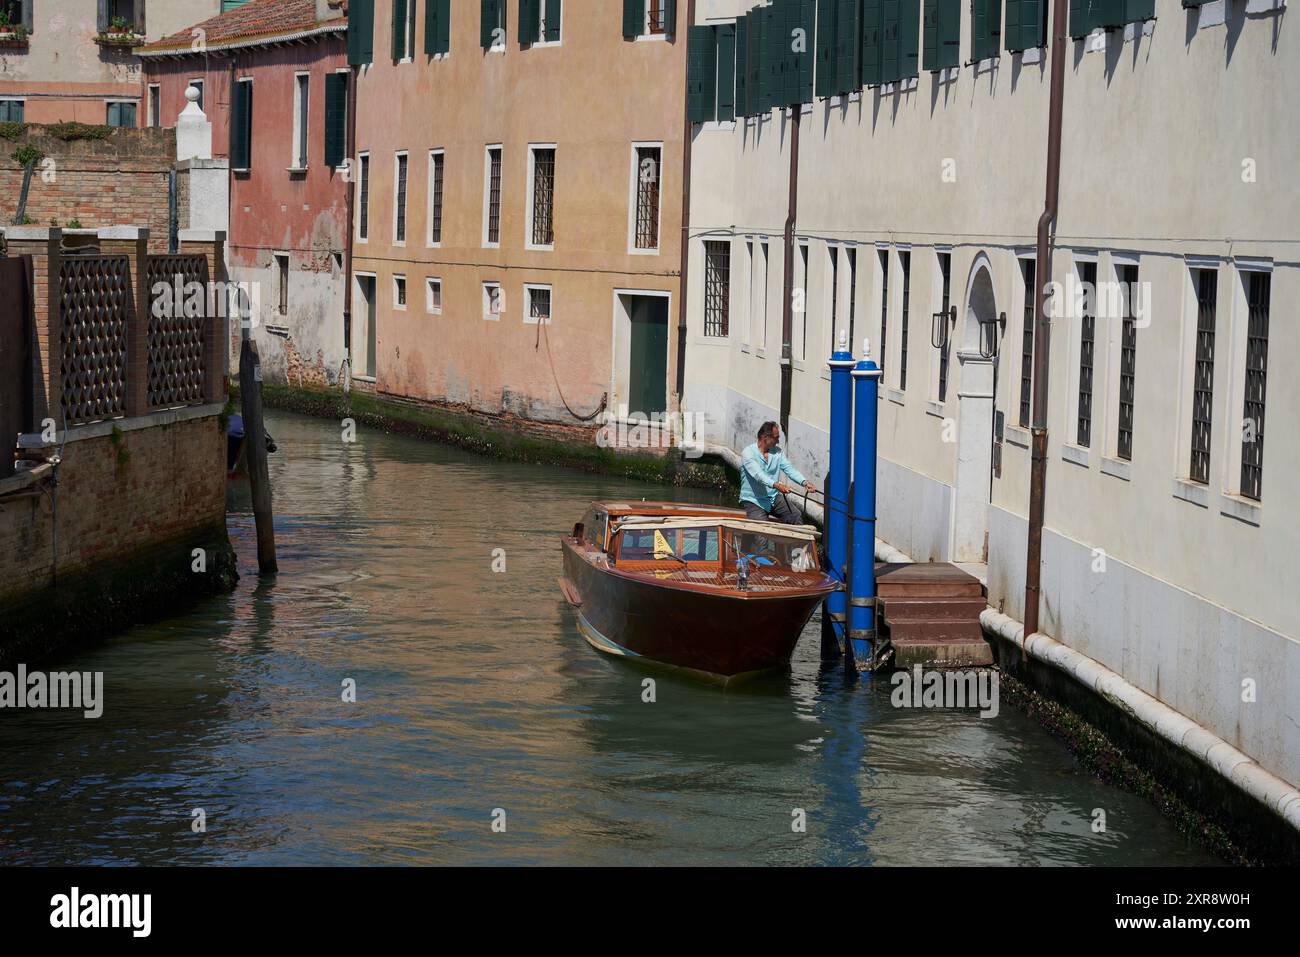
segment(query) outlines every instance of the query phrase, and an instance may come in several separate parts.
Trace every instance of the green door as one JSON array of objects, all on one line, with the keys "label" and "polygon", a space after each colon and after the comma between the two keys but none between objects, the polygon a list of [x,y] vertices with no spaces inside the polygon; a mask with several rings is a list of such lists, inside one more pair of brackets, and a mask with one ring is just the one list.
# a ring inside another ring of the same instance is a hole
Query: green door
[{"label": "green door", "polygon": [[628,300],[631,323],[629,393],[629,415],[634,417],[660,415],[666,412],[668,343],[668,301],[667,297],[629,296]]}]

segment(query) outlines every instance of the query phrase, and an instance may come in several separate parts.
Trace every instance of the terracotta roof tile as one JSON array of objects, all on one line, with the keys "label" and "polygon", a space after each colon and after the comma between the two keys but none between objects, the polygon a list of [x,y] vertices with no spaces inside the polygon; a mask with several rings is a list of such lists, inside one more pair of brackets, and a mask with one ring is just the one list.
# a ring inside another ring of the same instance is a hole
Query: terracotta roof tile
[{"label": "terracotta roof tile", "polygon": [[[217,15],[155,42],[136,48],[137,53],[161,52],[190,47],[194,40],[193,30],[203,30],[206,44],[210,46],[252,39],[272,39],[309,30],[321,23],[316,16],[316,0],[252,0],[240,7]],[[347,18],[337,18],[327,22],[345,24]]]}]

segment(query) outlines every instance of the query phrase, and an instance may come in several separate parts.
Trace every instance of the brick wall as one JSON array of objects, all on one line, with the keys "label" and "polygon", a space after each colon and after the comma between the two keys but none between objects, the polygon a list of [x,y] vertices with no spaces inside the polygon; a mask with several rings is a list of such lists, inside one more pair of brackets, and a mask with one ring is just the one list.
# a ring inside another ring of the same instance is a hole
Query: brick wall
[{"label": "brick wall", "polygon": [[64,446],[54,503],[48,495],[6,503],[0,518],[0,607],[53,584],[56,564],[59,578],[129,558],[142,550],[194,536],[196,548],[210,540],[214,530],[223,527],[225,506],[225,437],[214,414],[204,417],[69,442]]},{"label": "brick wall", "polygon": [[151,249],[166,249],[169,223],[169,174],[176,156],[175,129],[111,129],[103,139],[64,140],[55,135],[59,128],[30,125],[12,140],[0,140],[0,223],[12,223],[17,209],[24,173],[13,158],[15,150],[26,143],[37,147],[54,165],[38,164],[31,183],[26,210],[33,225],[50,226],[52,218],[65,228],[74,219],[86,228],[119,225],[149,226]]}]

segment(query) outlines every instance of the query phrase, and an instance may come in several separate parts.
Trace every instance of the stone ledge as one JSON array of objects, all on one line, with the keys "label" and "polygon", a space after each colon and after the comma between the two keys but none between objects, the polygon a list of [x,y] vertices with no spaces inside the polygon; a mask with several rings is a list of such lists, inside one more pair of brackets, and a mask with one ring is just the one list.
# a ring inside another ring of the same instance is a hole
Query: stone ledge
[{"label": "stone ledge", "polygon": [[18,436],[18,447],[26,449],[47,449],[56,448],[67,443],[92,439],[110,435],[115,429],[128,432],[203,418],[219,416],[225,407],[223,403],[214,403],[158,411],[142,416],[113,419],[71,427],[64,432],[57,433],[54,441],[46,442],[41,433],[25,433]]}]

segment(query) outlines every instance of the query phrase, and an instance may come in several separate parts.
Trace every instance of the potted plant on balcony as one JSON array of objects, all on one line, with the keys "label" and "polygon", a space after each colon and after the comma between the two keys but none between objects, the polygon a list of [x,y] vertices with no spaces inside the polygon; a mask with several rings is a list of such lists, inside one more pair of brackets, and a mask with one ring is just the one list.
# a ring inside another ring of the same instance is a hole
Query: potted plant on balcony
[{"label": "potted plant on balcony", "polygon": [[139,34],[134,25],[121,16],[113,18],[108,28],[97,35],[96,42],[102,46],[125,47],[133,47],[144,42],[144,37]]},{"label": "potted plant on balcony", "polygon": [[0,48],[24,48],[28,46],[29,32],[25,24],[12,22],[7,11],[0,8]]}]

